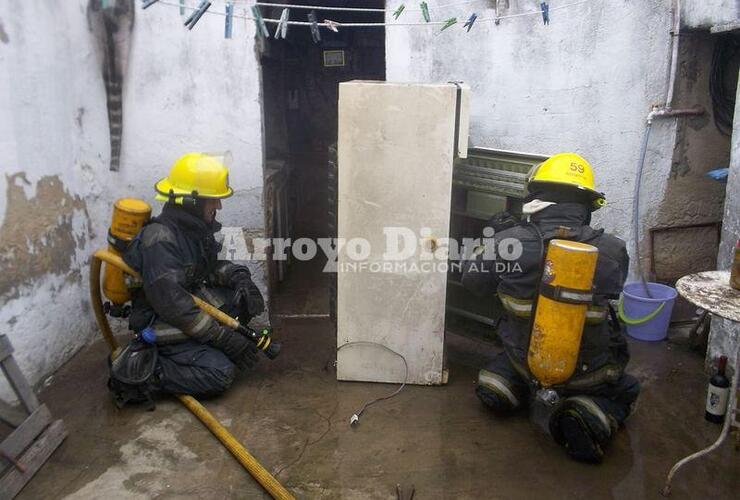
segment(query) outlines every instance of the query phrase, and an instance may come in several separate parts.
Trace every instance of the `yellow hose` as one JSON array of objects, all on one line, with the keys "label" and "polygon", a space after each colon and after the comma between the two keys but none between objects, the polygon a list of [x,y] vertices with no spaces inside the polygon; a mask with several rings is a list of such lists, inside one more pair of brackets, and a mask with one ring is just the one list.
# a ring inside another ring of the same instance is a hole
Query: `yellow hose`
[{"label": "yellow hose", "polygon": [[[206,426],[249,473],[274,499],[285,500],[295,500],[294,496],[281,485],[229,432],[213,415],[194,398],[188,395],[176,395],[182,404],[187,408]],[[105,339],[109,346],[114,358],[119,346],[112,332],[102,304],[102,296],[100,292],[100,279],[101,265],[103,261],[119,268],[138,279],[138,273],[125,263],[121,257],[107,250],[102,249],[95,252],[91,264],[90,279],[91,301],[97,322]],[[201,308],[220,322],[228,326],[238,326],[238,321],[197,297],[193,296],[195,303]]]},{"label": "yellow hose", "polygon": [[103,308],[102,298],[100,288],[101,260],[95,255],[91,261],[91,265],[89,281],[91,297],[91,302],[96,320],[103,336],[108,344],[111,352],[115,354],[120,347],[112,332]]},{"label": "yellow hose", "polygon": [[220,423],[216,418],[193,397],[186,395],[177,395],[178,399],[217,437],[239,462],[275,499],[286,500],[295,499],[295,497],[282,486]]}]

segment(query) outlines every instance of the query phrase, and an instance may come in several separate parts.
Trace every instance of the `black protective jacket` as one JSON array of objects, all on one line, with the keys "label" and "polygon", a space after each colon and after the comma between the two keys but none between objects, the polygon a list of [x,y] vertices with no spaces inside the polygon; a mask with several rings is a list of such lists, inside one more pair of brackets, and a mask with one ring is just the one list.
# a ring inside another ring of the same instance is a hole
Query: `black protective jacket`
[{"label": "black protective jacket", "polygon": [[216,259],[221,246],[215,241],[214,234],[221,228],[219,223],[207,224],[201,219],[178,206],[167,203],[158,217],[152,219],[140,232],[132,242],[123,257],[125,262],[141,274],[143,285],[142,289],[133,292],[132,302],[133,306],[130,322],[132,330],[139,331],[152,323],[155,316],[201,342],[209,342],[214,330],[218,325],[215,320],[196,306],[190,294],[204,287],[232,287],[236,275],[250,275],[247,267]]},{"label": "black protective jacket", "polygon": [[[587,386],[591,382],[603,382],[620,376],[629,358],[623,335],[607,321],[608,299],[617,298],[621,291],[627,275],[629,260],[624,241],[601,230],[595,230],[589,226],[590,212],[586,206],[578,203],[560,203],[548,207],[530,217],[531,224],[520,224],[496,233],[494,237],[496,245],[508,237],[522,242],[522,255],[514,261],[502,260],[500,256],[496,261],[485,260],[481,254],[463,262],[463,285],[478,295],[492,295],[497,293],[502,300],[507,299],[524,308],[536,298],[542,268],[543,244],[554,238],[567,239],[589,244],[598,248],[599,252],[594,280],[594,304],[588,308],[594,311],[596,321],[587,321],[582,338],[577,371],[573,379],[581,378]],[[508,355],[515,367],[521,372],[525,371],[530,332],[530,318],[507,311],[498,332]]]}]

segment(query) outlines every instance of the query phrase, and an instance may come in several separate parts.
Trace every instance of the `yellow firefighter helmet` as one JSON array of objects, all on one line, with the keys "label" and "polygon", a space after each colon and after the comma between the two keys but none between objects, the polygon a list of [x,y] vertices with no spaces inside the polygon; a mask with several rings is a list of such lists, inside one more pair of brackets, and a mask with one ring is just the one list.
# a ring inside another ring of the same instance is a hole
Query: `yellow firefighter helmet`
[{"label": "yellow firefighter helmet", "polygon": [[229,185],[229,171],[220,158],[216,156],[202,153],[188,153],[175,161],[167,177],[160,180],[155,184],[156,195],[155,199],[162,201],[167,201],[174,199],[175,203],[181,203],[184,197],[215,199],[227,198],[233,194],[233,190]]},{"label": "yellow firefighter helmet", "polygon": [[595,189],[593,170],[590,164],[582,157],[574,153],[560,153],[552,156],[532,169],[528,176],[528,191],[533,192],[540,188],[545,188],[549,186],[559,186],[574,187],[584,192],[593,202],[592,210],[597,210],[606,204],[605,195]]}]

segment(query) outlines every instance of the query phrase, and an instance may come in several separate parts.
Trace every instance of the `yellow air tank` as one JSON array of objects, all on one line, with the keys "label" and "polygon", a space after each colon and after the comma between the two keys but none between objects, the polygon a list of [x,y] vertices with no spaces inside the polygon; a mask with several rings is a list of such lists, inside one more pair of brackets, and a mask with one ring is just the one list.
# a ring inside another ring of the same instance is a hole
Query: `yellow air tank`
[{"label": "yellow air tank", "polygon": [[[134,238],[149,219],[151,214],[151,208],[149,204],[142,200],[131,198],[124,198],[116,201],[113,212],[112,221],[108,234],[109,250],[117,255],[122,255],[130,241]],[[115,307],[122,305],[130,299],[128,288],[125,283],[123,271],[113,266],[106,264],[103,280],[103,292]]]},{"label": "yellow air tank", "polygon": [[533,323],[528,354],[528,365],[531,373],[543,387],[564,383],[571,377],[575,370],[588,306],[592,301],[592,285],[599,250],[593,246],[578,242],[554,239],[549,244]]}]

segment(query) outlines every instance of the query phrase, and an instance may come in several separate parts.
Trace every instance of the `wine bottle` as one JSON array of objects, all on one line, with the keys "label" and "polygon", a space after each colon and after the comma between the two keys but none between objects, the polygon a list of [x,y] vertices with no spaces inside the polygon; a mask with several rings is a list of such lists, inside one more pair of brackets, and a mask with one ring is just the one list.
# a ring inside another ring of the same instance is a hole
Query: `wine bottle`
[{"label": "wine bottle", "polygon": [[705,419],[711,422],[720,424],[723,423],[727,409],[730,383],[725,373],[727,357],[722,355],[719,359],[717,373],[710,378],[708,389],[706,404]]}]

